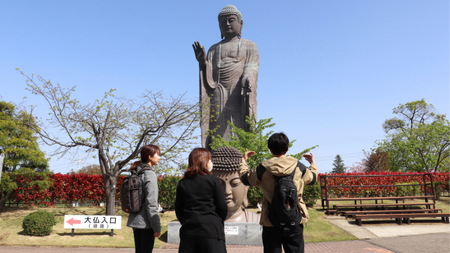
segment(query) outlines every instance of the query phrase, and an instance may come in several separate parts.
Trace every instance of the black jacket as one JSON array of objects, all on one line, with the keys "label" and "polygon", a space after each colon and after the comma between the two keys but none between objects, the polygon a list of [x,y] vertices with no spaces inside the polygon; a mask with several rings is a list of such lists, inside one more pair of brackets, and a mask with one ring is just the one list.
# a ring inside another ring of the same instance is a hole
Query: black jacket
[{"label": "black jacket", "polygon": [[227,215],[227,206],[220,181],[215,176],[209,175],[199,175],[193,178],[187,177],[180,180],[177,186],[177,191],[176,195],[175,208],[176,215],[182,226],[180,230],[180,239],[191,237],[213,238],[218,239],[225,240],[224,229],[224,221]]}]

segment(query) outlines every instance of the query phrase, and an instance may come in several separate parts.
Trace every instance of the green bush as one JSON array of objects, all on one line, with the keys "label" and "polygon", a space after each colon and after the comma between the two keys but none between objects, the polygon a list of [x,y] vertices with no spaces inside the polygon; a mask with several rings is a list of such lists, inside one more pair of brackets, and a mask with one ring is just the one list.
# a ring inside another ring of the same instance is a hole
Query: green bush
[{"label": "green bush", "polygon": [[43,236],[48,235],[52,232],[53,226],[57,224],[56,223],[55,218],[53,213],[51,213],[43,211],[38,211],[31,213],[25,217],[23,221],[22,226],[24,230],[24,234],[28,235],[37,236]]},{"label": "green bush", "polygon": [[159,204],[165,209],[169,210],[174,209],[175,206],[176,192],[178,181],[182,178],[178,176],[163,176],[165,177],[161,177],[158,179],[159,197]]},{"label": "green bush", "polygon": [[308,207],[313,207],[317,200],[321,198],[320,193],[320,186],[318,181],[316,181],[314,185],[307,185],[304,187],[303,198],[303,199],[305,203]]},{"label": "green bush", "polygon": [[440,199],[442,191],[443,191],[443,182],[439,181],[435,182],[433,182],[434,187],[435,199],[438,200]]},{"label": "green bush", "polygon": [[249,202],[249,206],[254,207],[258,206],[257,205],[257,203],[261,203],[263,199],[263,193],[260,187],[250,186],[249,187],[247,195],[247,198]]},{"label": "green bush", "polygon": [[[395,192],[397,196],[413,196],[417,195],[420,191],[420,185],[415,185],[413,186],[409,184],[420,184],[417,182],[411,182],[407,183],[399,183],[395,185],[400,185],[396,187]],[[402,185],[408,185],[406,186],[400,186]]]}]

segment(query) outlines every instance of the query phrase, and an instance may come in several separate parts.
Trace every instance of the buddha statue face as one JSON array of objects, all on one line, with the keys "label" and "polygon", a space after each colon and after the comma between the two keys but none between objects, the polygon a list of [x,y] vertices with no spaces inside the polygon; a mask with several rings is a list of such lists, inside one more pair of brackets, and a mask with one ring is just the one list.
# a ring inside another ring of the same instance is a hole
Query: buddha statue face
[{"label": "buddha statue face", "polygon": [[243,184],[240,179],[239,175],[239,171],[235,170],[231,171],[221,171],[213,170],[212,173],[214,175],[221,181],[224,194],[225,198],[228,208],[228,213],[232,214],[236,213],[239,209],[248,205],[247,195],[248,187]]},{"label": "buddha statue face", "polygon": [[241,31],[243,23],[243,21],[238,19],[237,15],[232,14],[230,15],[219,16],[219,24],[222,37],[225,37],[226,39],[230,39],[236,36],[241,36]]},{"label": "buddha statue face", "polygon": [[227,220],[237,221],[241,219],[245,218],[244,209],[248,204],[247,196],[248,186],[246,186],[241,182],[239,174],[239,165],[241,161],[242,155],[238,149],[230,147],[224,147],[214,151],[212,157],[213,169],[212,174],[218,178],[221,182],[225,198],[228,208]]}]

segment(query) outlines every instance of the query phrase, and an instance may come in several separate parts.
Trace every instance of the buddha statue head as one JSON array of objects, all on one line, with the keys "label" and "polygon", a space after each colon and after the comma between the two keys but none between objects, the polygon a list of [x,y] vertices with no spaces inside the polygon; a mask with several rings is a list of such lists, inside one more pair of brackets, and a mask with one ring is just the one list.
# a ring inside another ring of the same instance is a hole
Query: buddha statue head
[{"label": "buddha statue head", "polygon": [[222,9],[218,16],[220,30],[221,32],[221,36],[222,40],[225,36],[226,39],[230,39],[236,36],[241,37],[241,33],[243,24],[242,16],[238,9],[235,6],[231,5],[227,5]]},{"label": "buddha statue head", "polygon": [[214,152],[212,156],[213,169],[212,174],[216,176],[221,182],[228,208],[228,213],[225,222],[257,222],[260,216],[245,209],[248,204],[247,194],[248,190],[248,186],[246,186],[241,182],[239,174],[239,166],[241,162],[242,155],[238,149],[230,147],[223,147]]}]

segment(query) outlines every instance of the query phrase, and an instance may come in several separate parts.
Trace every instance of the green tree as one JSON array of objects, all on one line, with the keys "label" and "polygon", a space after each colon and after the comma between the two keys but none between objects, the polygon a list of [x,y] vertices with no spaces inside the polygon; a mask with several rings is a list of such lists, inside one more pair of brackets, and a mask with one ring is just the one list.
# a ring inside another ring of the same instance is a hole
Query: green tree
[{"label": "green tree", "polygon": [[397,107],[393,109],[393,113],[399,116],[386,120],[383,126],[387,137],[376,144],[381,151],[388,152],[389,158],[389,167],[391,171],[415,171],[419,172],[424,171],[428,172],[437,171],[446,171],[445,165],[449,164],[450,154],[450,124],[445,115],[435,113],[435,107],[431,104],[427,104],[422,98],[422,100],[401,104]]},{"label": "green tree", "polygon": [[346,169],[345,164],[344,166],[344,161],[342,159],[339,154],[337,156],[336,154],[335,160],[333,162],[333,166],[332,173],[337,173],[342,174],[340,173],[345,173]]},{"label": "green tree", "polygon": [[40,149],[37,140],[36,133],[27,126],[35,122],[34,118],[29,114],[23,111],[17,111],[12,103],[0,101],[0,154],[5,155],[2,171],[15,171],[21,168],[30,168],[39,171],[48,171],[48,160]]},{"label": "green tree", "polygon": [[[235,147],[242,153],[244,153],[246,149],[251,150],[257,153],[246,161],[250,168],[254,168],[260,164],[263,161],[271,158],[272,156],[269,149],[268,150],[267,142],[269,138],[274,132],[266,130],[276,125],[272,122],[271,124],[272,118],[256,121],[253,114],[252,118],[247,117],[246,121],[249,125],[249,131],[247,132],[243,129],[238,128],[233,124],[229,122],[232,134],[229,141],[224,140],[221,136],[213,136],[211,145],[210,146],[212,150],[216,150],[221,147]],[[302,155],[309,152],[318,145],[308,148],[297,154],[291,155],[292,156],[302,160]],[[289,145],[291,148],[296,140],[291,140]]]},{"label": "green tree", "polygon": [[[101,98],[92,103],[82,104],[76,99],[72,97],[75,87],[67,89],[62,88],[59,84],[55,85],[38,75],[29,77],[22,72],[20,73],[26,77],[28,88],[31,92],[44,98],[50,107],[50,113],[49,124],[61,132],[50,132],[50,128],[46,126],[40,121],[30,126],[46,144],[58,146],[57,154],[63,155],[73,149],[77,150],[81,148],[98,158],[105,186],[106,202],[106,215],[115,215],[115,195],[118,175],[132,159],[137,158],[143,145],[154,144],[160,146],[162,159],[161,164],[172,161],[176,162],[180,157],[180,153],[185,151],[192,144],[194,137],[194,130],[199,126],[199,102],[189,102],[181,95],[164,98],[163,94],[149,91],[144,92],[140,98],[115,98],[113,88]],[[61,134],[66,138],[60,139]]]},{"label": "green tree", "polygon": [[17,111],[13,104],[4,101],[0,101],[0,154],[4,156],[0,186],[0,208],[4,206],[5,202],[10,198],[18,186],[14,179],[20,176],[34,178],[35,175],[39,175],[43,179],[39,180],[33,180],[30,184],[38,190],[45,190],[50,186],[51,182],[49,178],[50,174],[48,167],[48,160],[39,148],[36,135],[34,131],[27,127],[34,119],[31,115],[23,111]]}]

